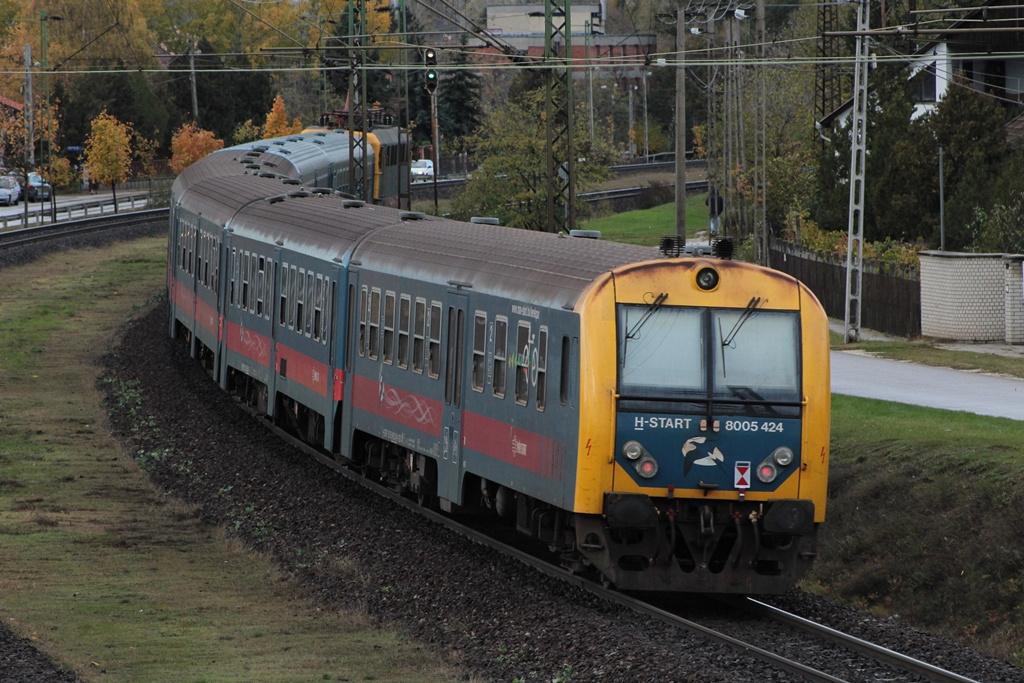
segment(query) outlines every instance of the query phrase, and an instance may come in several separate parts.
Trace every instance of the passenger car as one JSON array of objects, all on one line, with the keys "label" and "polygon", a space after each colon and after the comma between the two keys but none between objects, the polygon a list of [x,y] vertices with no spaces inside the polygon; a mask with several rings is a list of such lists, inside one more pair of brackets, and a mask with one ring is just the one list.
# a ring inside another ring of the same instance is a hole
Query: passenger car
[{"label": "passenger car", "polygon": [[42,178],[40,174],[32,172],[28,176],[28,180],[27,201],[43,201],[49,199],[52,193],[52,186]]},{"label": "passenger car", "polygon": [[21,188],[17,179],[11,176],[4,176],[0,178],[0,202],[7,206],[17,204],[20,200],[21,192]]},{"label": "passenger car", "polygon": [[420,180],[428,181],[434,179],[434,170],[432,160],[422,159],[413,162],[411,168],[411,177],[413,182]]}]

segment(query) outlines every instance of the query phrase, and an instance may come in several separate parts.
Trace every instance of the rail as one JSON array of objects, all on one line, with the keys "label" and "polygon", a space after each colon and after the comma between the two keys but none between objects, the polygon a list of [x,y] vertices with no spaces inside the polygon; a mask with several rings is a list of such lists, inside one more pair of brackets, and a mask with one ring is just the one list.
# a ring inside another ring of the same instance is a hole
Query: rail
[{"label": "rail", "polygon": [[[0,231],[5,231],[52,223],[64,222],[79,219],[115,213],[113,197],[104,198],[59,205],[43,202],[36,205],[26,202],[26,206],[16,213],[0,215]],[[117,213],[138,211],[149,208],[151,200],[148,194],[133,193],[117,198]]]}]

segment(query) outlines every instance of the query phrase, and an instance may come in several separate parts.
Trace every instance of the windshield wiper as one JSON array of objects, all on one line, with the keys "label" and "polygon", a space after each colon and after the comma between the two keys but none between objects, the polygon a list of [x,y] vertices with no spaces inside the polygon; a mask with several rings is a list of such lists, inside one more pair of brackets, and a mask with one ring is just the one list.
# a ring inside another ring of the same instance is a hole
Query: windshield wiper
[{"label": "windshield wiper", "polygon": [[740,330],[747,321],[756,314],[759,308],[768,302],[756,296],[751,298],[744,310],[735,323],[733,327],[727,335],[722,335],[721,318],[718,319],[719,327],[719,334],[722,339],[721,344],[721,364],[723,377],[727,376],[725,361],[725,351],[726,347],[734,348],[734,342],[737,335]]},{"label": "windshield wiper", "polygon": [[663,304],[668,297],[668,293],[664,292],[657,295],[644,314],[625,335],[625,340],[636,339],[640,329]]}]

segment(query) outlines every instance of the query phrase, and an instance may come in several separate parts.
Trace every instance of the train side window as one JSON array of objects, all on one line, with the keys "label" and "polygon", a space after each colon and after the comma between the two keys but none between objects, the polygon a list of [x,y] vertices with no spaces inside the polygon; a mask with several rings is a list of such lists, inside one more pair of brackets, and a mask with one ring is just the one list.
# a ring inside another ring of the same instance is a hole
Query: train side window
[{"label": "train side window", "polygon": [[242,288],[241,307],[243,310],[248,308],[249,296],[249,252],[245,252],[242,256],[242,262],[241,266],[242,274]]},{"label": "train side window", "polygon": [[548,332],[547,328],[542,326],[538,334],[537,351],[536,386],[536,406],[538,411],[544,411],[546,403],[546,373]]},{"label": "train side window", "polygon": [[415,304],[413,336],[413,356],[412,363],[413,371],[417,373],[422,373],[424,368],[425,332],[426,316],[426,301],[422,298],[417,298]]},{"label": "train side window", "polygon": [[525,406],[528,402],[530,382],[530,356],[531,328],[529,322],[519,322],[517,330],[517,342],[515,350],[515,402]]},{"label": "train side window", "polygon": [[366,286],[363,286],[360,291],[359,310],[359,329],[358,350],[360,357],[365,356],[366,351],[367,331],[368,297],[368,290]]},{"label": "train side window", "polygon": [[268,258],[265,263],[264,290],[264,300],[265,304],[263,317],[268,321],[272,319],[273,300],[274,292],[273,294],[274,276],[276,268],[276,264],[273,260]]},{"label": "train side window", "polygon": [[411,301],[409,295],[402,295],[400,299],[399,308],[398,333],[398,367],[405,369],[408,367],[409,359],[409,344]]},{"label": "train side window", "polygon": [[238,277],[237,272],[237,250],[232,249],[230,257],[230,262],[228,266],[230,276],[229,281],[229,290],[228,297],[230,305],[236,305],[236,285]]},{"label": "train side window", "polygon": [[310,337],[312,333],[312,323],[314,304],[314,275],[311,271],[307,271],[305,284],[306,288],[306,303],[305,326],[305,336]]},{"label": "train side window", "polygon": [[375,288],[371,290],[368,323],[368,357],[372,360],[377,360],[379,356],[379,336],[380,314],[380,303],[381,293],[379,289]]},{"label": "train side window", "polygon": [[282,327],[287,325],[289,299],[288,295],[289,287],[289,264],[283,263],[282,272],[282,279],[280,293],[279,319],[279,323]]},{"label": "train side window", "polygon": [[323,275],[316,275],[313,320],[313,338],[316,340],[322,340],[324,282]]},{"label": "train side window", "polygon": [[560,377],[559,398],[561,405],[565,406],[569,403],[571,368],[571,351],[570,340],[568,336],[563,336],[561,346],[560,369]]},{"label": "train side window", "polygon": [[395,312],[396,297],[394,292],[388,290],[385,294],[383,329],[383,341],[382,358],[385,363],[392,364],[394,359]]},{"label": "train side window", "polygon": [[220,261],[221,241],[218,237],[214,243],[214,258],[216,259],[214,265],[213,288],[215,292],[219,292]]},{"label": "train side window", "polygon": [[305,269],[298,269],[298,275],[295,320],[295,329],[301,335],[303,331],[303,324],[305,308]]},{"label": "train side window", "polygon": [[486,340],[487,316],[485,312],[477,311],[474,317],[473,356],[472,387],[474,391],[482,392],[486,379]]},{"label": "train side window", "polygon": [[494,332],[493,365],[493,395],[498,398],[504,398],[506,392],[507,348],[507,319],[499,316],[495,319]]},{"label": "train side window", "polygon": [[250,256],[249,266],[250,264],[250,279],[249,308],[250,312],[255,312],[256,308],[256,301],[259,290],[259,284],[257,280],[257,272],[258,258],[256,254],[252,253]]},{"label": "train side window", "polygon": [[460,408],[461,400],[462,370],[464,347],[464,311],[453,306],[449,306],[448,321],[447,356],[445,387],[445,400],[447,404],[452,405],[456,408]]},{"label": "train side window", "polygon": [[[322,317],[322,323],[323,327],[321,335],[322,340],[325,345],[329,344],[332,337],[331,330],[331,321],[336,299],[336,283],[332,282],[329,277],[324,279],[324,311]],[[335,351],[331,350],[332,365],[334,357]]]},{"label": "train side window", "polygon": [[428,335],[429,340],[427,361],[428,367],[428,375],[435,379],[439,378],[441,360],[440,347],[441,329],[442,307],[440,302],[434,301],[431,301]]},{"label": "train side window", "polygon": [[264,312],[264,301],[265,273],[266,262],[264,256],[259,256],[256,281],[256,299],[255,312],[257,316],[263,316]]},{"label": "train side window", "polygon": [[290,271],[290,296],[289,319],[288,325],[290,329],[295,329],[295,312],[298,307],[297,296],[298,289],[297,284],[298,273],[296,266],[292,265]]}]

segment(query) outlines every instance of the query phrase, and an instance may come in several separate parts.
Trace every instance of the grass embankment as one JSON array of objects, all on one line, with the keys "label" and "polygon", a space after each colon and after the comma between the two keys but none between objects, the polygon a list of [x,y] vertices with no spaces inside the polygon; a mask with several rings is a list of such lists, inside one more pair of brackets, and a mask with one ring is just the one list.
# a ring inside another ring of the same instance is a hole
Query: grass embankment
[{"label": "grass embankment", "polygon": [[[193,509],[161,495],[107,433],[101,395],[96,387],[99,358],[126,317],[164,290],[166,239],[161,237],[94,250],[59,253],[32,264],[0,270],[0,442],[0,619],[57,661],[89,681],[171,681],[454,680],[459,676],[436,656],[395,633],[377,630],[365,615],[320,610],[266,558],[246,552],[221,530],[203,526]],[[132,410],[130,393],[121,409]]]}]

